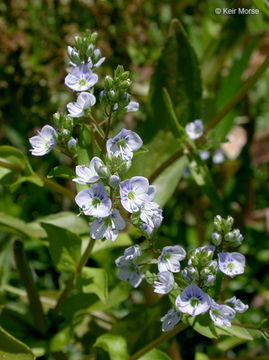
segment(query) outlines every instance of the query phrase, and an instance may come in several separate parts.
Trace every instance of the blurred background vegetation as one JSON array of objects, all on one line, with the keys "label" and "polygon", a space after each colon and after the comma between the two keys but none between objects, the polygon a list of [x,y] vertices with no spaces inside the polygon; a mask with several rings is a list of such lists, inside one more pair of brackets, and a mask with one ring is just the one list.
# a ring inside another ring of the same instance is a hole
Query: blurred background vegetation
[{"label": "blurred background vegetation", "polygon": [[[214,8],[235,7],[255,8],[260,1],[190,0],[128,0],[103,1],[85,0],[11,0],[0,2],[0,91],[0,144],[13,145],[27,154],[29,147],[28,138],[33,135],[35,129],[52,122],[52,114],[59,110],[64,112],[66,103],[72,100],[72,94],[64,85],[67,65],[66,46],[73,43],[73,37],[87,29],[96,30],[99,34],[99,47],[107,60],[98,71],[100,81],[97,86],[97,95],[102,88],[102,79],[119,64],[130,70],[133,82],[131,96],[140,103],[140,111],[134,115],[127,114],[119,125],[135,129],[151,142],[151,130],[147,126],[149,107],[147,97],[151,76],[168,34],[171,18],[180,19],[199,59],[203,83],[203,120],[205,124],[224,106],[257,69],[269,52],[268,16],[261,11],[259,15],[215,15]],[[232,215],[245,238],[241,250],[247,257],[247,266],[245,274],[226,283],[223,289],[224,299],[235,292],[251,309],[240,317],[241,321],[250,324],[258,324],[269,315],[269,167],[268,163],[269,145],[269,70],[268,68],[240,103],[235,106],[218,126],[215,132],[216,139],[229,137],[232,142],[223,144],[225,162],[219,166],[207,161],[217,188],[221,196],[225,215]],[[209,241],[215,209],[194,181],[186,176],[179,182],[173,195],[164,207],[164,221],[157,240],[161,246],[168,244],[180,244],[189,248]],[[45,188],[37,188],[34,184],[25,183],[13,192],[7,185],[14,179],[14,174],[0,169],[0,211],[29,222],[41,217],[64,210],[77,210],[72,201]],[[227,358],[265,355],[268,348],[263,337],[250,342],[231,338],[213,342],[188,328],[177,340],[162,345],[172,359],[192,359],[197,351],[208,354],[212,358]],[[28,258],[35,270],[35,279],[40,290],[55,290],[58,286],[59,276],[53,268],[47,249],[30,239],[26,244]],[[1,290],[1,302],[11,309],[0,318],[2,326],[33,347],[39,348],[38,337],[18,325],[18,319],[12,319],[12,309],[18,308],[27,319],[25,305],[19,304],[15,295]],[[2,286],[9,283],[18,288],[22,286],[10,258],[11,254],[10,235],[3,227],[0,236],[2,252],[0,256],[0,278]],[[121,317],[145,303],[157,302],[146,285],[141,291],[135,290],[113,309],[113,316]],[[70,359],[81,359],[79,348],[84,347],[90,353],[89,347],[101,332],[100,326],[92,321],[91,328],[94,334],[89,341],[88,333],[77,334],[68,349]],[[117,284],[113,262],[121,250],[112,249],[108,258],[106,250],[97,252],[90,264],[103,266],[109,273],[109,283],[111,287]],[[54,166],[60,163],[68,165],[68,160],[60,154],[51,153],[46,157],[30,159],[33,169],[44,175]],[[73,182],[63,179],[56,180],[63,185],[74,191]],[[97,359],[107,359],[106,354],[100,350]],[[183,126],[187,119],[179,119]],[[167,134],[166,142],[171,140]]]}]

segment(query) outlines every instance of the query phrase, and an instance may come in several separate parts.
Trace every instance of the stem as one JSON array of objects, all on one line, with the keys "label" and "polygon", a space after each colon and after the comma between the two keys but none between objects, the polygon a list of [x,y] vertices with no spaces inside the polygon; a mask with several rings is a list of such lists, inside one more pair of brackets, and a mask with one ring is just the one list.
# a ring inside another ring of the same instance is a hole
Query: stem
[{"label": "stem", "polygon": [[[265,60],[256,71],[245,83],[241,88],[233,97],[223,108],[210,122],[205,129],[203,136],[199,139],[198,139],[197,143],[200,144],[205,140],[205,136],[208,131],[215,127],[240,100],[242,100],[248,91],[256,82],[269,65],[269,56]],[[179,150],[168,159],[158,168],[154,172],[149,179],[152,183],[162,172],[164,170],[168,167],[181,156],[183,155],[183,151]]]},{"label": "stem", "polygon": [[68,281],[65,287],[58,300],[53,312],[53,319],[55,319],[58,314],[63,302],[72,288],[76,275],[80,273],[82,269],[85,265],[86,264],[94,245],[95,241],[95,240],[90,238],[90,239],[89,243],[80,260],[75,271],[71,276]]},{"label": "stem", "polygon": [[[60,185],[53,181],[40,174],[34,173],[34,174],[42,180],[47,187],[63,195],[72,199],[74,199],[74,193]],[[6,168],[14,171],[19,172],[23,170],[24,168],[18,165],[14,164],[4,161],[0,161],[0,167]]]},{"label": "stem", "polygon": [[37,330],[43,335],[47,332],[48,326],[39,297],[34,281],[31,269],[27,260],[22,241],[16,240],[13,245],[14,255],[17,269],[20,274],[21,279],[26,289],[29,300],[30,307],[32,311],[33,317],[34,322]]},{"label": "stem", "polygon": [[232,322],[231,323],[232,325],[240,327],[245,328],[251,329],[258,330],[266,332],[269,332],[269,328],[264,328],[260,326],[251,325],[247,324],[243,324]]},{"label": "stem", "polygon": [[207,126],[205,130],[204,134],[217,125],[219,121],[223,119],[223,117],[227,115],[227,114],[239,101],[243,99],[243,98],[251,87],[255,84],[258,79],[266,69],[268,67],[269,63],[269,57],[268,56],[256,71],[245,83],[240,89],[232,98],[215,117],[210,122]]},{"label": "stem", "polygon": [[108,118],[108,123],[106,128],[105,137],[104,139],[100,157],[102,158],[103,155],[105,150],[105,146],[107,141],[110,129],[112,120],[112,117],[113,107],[111,106]]},{"label": "stem", "polygon": [[160,344],[165,341],[173,337],[177,334],[185,330],[189,325],[181,322],[181,323],[172,330],[168,332],[163,334],[159,337],[148,344],[130,357],[129,360],[135,360],[142,356],[142,355],[146,353]]},{"label": "stem", "polygon": [[92,149],[93,155],[94,157],[96,153],[95,144],[95,135],[93,127],[91,127],[92,144]]}]

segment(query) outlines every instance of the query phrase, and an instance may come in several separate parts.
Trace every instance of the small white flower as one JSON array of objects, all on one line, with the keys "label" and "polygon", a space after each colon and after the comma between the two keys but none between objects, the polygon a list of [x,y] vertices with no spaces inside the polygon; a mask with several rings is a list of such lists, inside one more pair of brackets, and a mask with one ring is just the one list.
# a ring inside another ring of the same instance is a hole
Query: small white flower
[{"label": "small white flower", "polygon": [[238,300],[235,296],[231,298],[226,300],[225,303],[228,303],[236,312],[241,313],[245,312],[249,307],[249,306],[244,304],[239,298]]},{"label": "small white flower", "polygon": [[95,85],[98,80],[98,76],[91,71],[90,66],[91,65],[80,64],[82,65],[77,66],[73,69],[72,73],[67,75],[65,79],[65,85],[69,87],[71,89],[75,91],[85,91],[89,89]]},{"label": "small white flower", "polygon": [[158,260],[158,268],[160,272],[164,271],[168,271],[176,273],[180,271],[180,262],[184,259],[186,255],[186,251],[181,246],[177,245],[175,246],[168,246],[164,247],[160,256]]},{"label": "small white flower", "polygon": [[121,204],[127,211],[131,213],[139,211],[140,207],[145,203],[149,201],[151,195],[148,195],[149,187],[148,179],[140,176],[136,176],[129,179],[123,181],[119,183],[120,190]]},{"label": "small white flower", "polygon": [[225,159],[223,151],[221,149],[217,149],[213,155],[212,158],[213,163],[218,164],[219,164],[223,163]]},{"label": "small white flower", "polygon": [[57,142],[57,138],[58,134],[54,128],[48,125],[46,125],[40,130],[42,131],[37,131],[37,135],[30,138],[29,141],[32,147],[33,148],[29,151],[35,156],[42,156],[46,154],[51,151],[52,148],[56,146]]},{"label": "small white flower", "polygon": [[78,97],[76,102],[71,102],[67,104],[68,114],[70,117],[77,118],[84,116],[85,112],[85,110],[90,108],[95,104],[96,100],[95,96],[87,92],[81,92]]},{"label": "small white flower", "polygon": [[124,252],[124,256],[126,260],[132,260],[136,258],[141,255],[140,249],[138,245],[131,245],[131,246],[125,249]]},{"label": "small white flower", "polygon": [[161,319],[162,325],[162,331],[165,332],[172,330],[177,323],[179,323],[182,313],[173,309],[171,309],[166,313],[168,314],[164,315]]},{"label": "small white flower", "polygon": [[139,103],[135,101],[130,101],[128,105],[125,108],[127,113],[128,112],[134,112],[138,111],[139,107]]},{"label": "small white flower", "polygon": [[73,178],[75,179],[71,180],[79,184],[84,185],[89,183],[93,183],[100,179],[100,177],[96,170],[96,163],[102,160],[97,157],[93,157],[91,161],[89,167],[88,167],[84,165],[80,165],[76,166],[76,172],[77,178]]},{"label": "small white flower", "polygon": [[163,271],[165,272],[159,272],[157,275],[158,280],[155,280],[153,284],[155,294],[156,293],[161,294],[165,294],[169,293],[172,289],[174,284],[174,277],[172,273],[168,271]]},{"label": "small white flower", "polygon": [[211,318],[215,324],[215,325],[220,326],[231,326],[231,324],[230,319],[235,317],[236,314],[235,310],[230,307],[231,306],[217,304],[212,298],[211,300],[211,304],[209,312]]},{"label": "small white flower", "polygon": [[194,121],[189,123],[185,126],[185,130],[187,135],[189,138],[194,140],[202,136],[203,132],[203,124],[201,120],[196,120]]},{"label": "small white flower", "polygon": [[210,297],[200,289],[200,288],[193,284],[190,284],[178,295],[176,299],[175,304],[181,312],[186,313],[187,313],[192,316],[195,316],[205,312],[209,309],[210,305]]},{"label": "small white flower", "polygon": [[210,156],[210,152],[208,150],[204,150],[200,152],[199,155],[202,161],[203,160],[207,160]]},{"label": "small white flower", "polygon": [[232,252],[230,253],[227,252],[223,253],[219,253],[218,256],[218,263],[220,271],[221,271],[225,274],[231,277],[233,277],[236,275],[242,274],[244,273],[245,259],[244,255],[241,254],[237,252]]},{"label": "small white flower", "polygon": [[124,160],[128,160],[132,159],[133,155],[133,152],[137,150],[141,147],[143,142],[142,141],[140,137],[134,132],[130,130],[123,129],[113,138],[108,139],[107,143],[106,144],[106,148],[108,153],[112,153],[116,156],[121,156]]},{"label": "small white flower", "polygon": [[140,219],[145,223],[151,227],[154,228],[159,227],[161,223],[163,218],[162,215],[162,210],[160,206],[157,203],[153,202],[149,202],[144,204],[143,205],[140,209]]},{"label": "small white flower", "polygon": [[129,281],[129,282],[134,288],[138,287],[142,280],[142,276],[139,270],[137,265],[133,262],[129,260],[127,260],[124,256],[122,256],[115,260],[116,265],[119,269],[118,278],[121,280],[125,281]]}]

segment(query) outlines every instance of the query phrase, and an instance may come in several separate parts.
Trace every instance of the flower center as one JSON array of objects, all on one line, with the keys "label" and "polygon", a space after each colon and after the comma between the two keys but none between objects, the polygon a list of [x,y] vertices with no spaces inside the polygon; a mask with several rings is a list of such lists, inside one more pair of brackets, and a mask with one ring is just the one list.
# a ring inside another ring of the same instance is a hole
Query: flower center
[{"label": "flower center", "polygon": [[233,269],[233,263],[231,262],[227,264],[226,267],[227,270],[232,271]]},{"label": "flower center", "polygon": [[92,206],[96,208],[97,208],[98,205],[100,205],[101,201],[99,198],[93,198],[92,202]]},{"label": "flower center", "polygon": [[129,191],[127,195],[127,198],[130,200],[134,200],[135,196],[134,197],[134,192],[133,191]]},{"label": "flower center", "polygon": [[85,79],[80,79],[78,82],[79,85],[82,86],[86,85],[86,83]]},{"label": "flower center", "polygon": [[48,140],[45,144],[45,148],[48,149],[50,148],[51,144],[50,140],[49,142]]},{"label": "flower center", "polygon": [[190,303],[192,307],[195,307],[199,305],[199,301],[196,297],[192,297],[190,300]]},{"label": "flower center", "polygon": [[120,148],[125,146],[125,139],[121,139],[117,141],[116,145],[119,149]]},{"label": "flower center", "polygon": [[171,256],[169,252],[168,252],[164,255],[163,260],[168,260]]},{"label": "flower center", "polygon": [[214,309],[212,312],[215,317],[218,317],[219,315],[219,310],[218,309]]}]

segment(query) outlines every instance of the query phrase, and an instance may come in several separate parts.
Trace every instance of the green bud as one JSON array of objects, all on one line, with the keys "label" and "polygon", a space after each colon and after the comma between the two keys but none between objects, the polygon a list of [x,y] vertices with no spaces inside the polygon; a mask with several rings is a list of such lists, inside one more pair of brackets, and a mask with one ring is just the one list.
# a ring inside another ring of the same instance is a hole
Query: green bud
[{"label": "green bud", "polygon": [[96,32],[92,33],[90,39],[91,43],[95,44],[98,38],[98,34],[99,33]]},{"label": "green bud", "polygon": [[113,85],[113,80],[110,76],[106,76],[104,82],[104,87],[106,91],[108,91],[112,89]]},{"label": "green bud", "polygon": [[121,90],[122,89],[127,89],[131,84],[131,82],[128,78],[127,80],[122,81],[120,85]]},{"label": "green bud", "polygon": [[118,65],[114,73],[115,78],[116,77],[119,77],[120,78],[124,72],[124,69],[122,65]]},{"label": "green bud", "polygon": [[129,71],[125,71],[125,73],[124,71],[120,77],[121,80],[127,80],[128,79],[130,74]]}]

